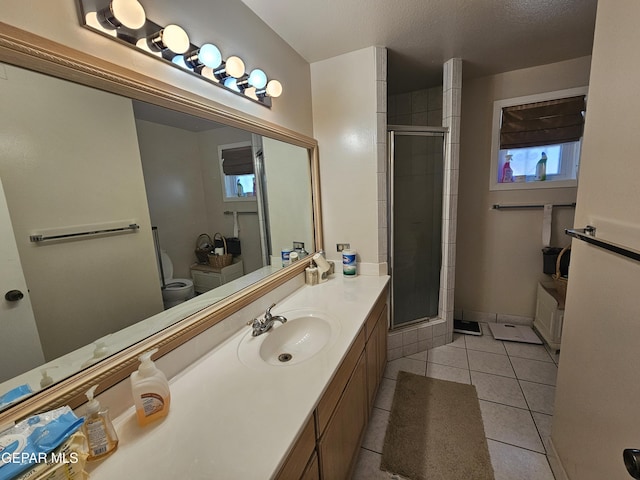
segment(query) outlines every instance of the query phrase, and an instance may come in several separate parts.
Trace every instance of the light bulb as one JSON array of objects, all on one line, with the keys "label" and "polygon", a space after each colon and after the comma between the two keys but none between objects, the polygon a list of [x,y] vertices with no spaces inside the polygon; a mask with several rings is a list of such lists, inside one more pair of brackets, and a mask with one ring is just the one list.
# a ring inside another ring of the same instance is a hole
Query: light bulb
[{"label": "light bulb", "polygon": [[192,70],[189,66],[185,61],[185,57],[182,55],[176,55],[171,59],[172,63],[173,63],[185,69]]},{"label": "light bulb", "polygon": [[234,91],[239,92],[240,92],[240,90],[237,85],[237,81],[236,78],[232,77],[228,77],[223,81],[224,86]]},{"label": "light bulb", "polygon": [[205,66],[200,70],[200,74],[208,79],[218,83],[220,81],[216,77],[213,69]]},{"label": "light bulb", "polygon": [[178,25],[171,24],[167,26],[155,35],[150,38],[150,46],[161,51],[167,49],[176,54],[181,54],[186,53],[190,46],[189,38],[186,32]]},{"label": "light bulb", "polygon": [[215,45],[211,44],[205,44],[200,47],[198,54],[198,60],[204,65],[212,69],[217,68],[222,62],[222,56],[220,51]]},{"label": "light bulb", "polygon": [[270,80],[266,86],[266,94],[271,97],[275,98],[279,97],[282,93],[282,86],[280,82],[276,80]]},{"label": "light bulb", "polygon": [[136,47],[140,48],[140,49],[146,51],[144,52],[150,53],[156,56],[162,56],[161,52],[152,50],[149,45],[148,39],[146,38],[140,38],[136,43]]},{"label": "light bulb", "polygon": [[255,69],[250,72],[248,79],[248,84],[258,89],[264,89],[267,84],[267,76],[261,69]]},{"label": "light bulb", "polygon": [[231,77],[238,78],[243,77],[245,70],[245,66],[243,61],[239,57],[235,56],[230,56],[226,61],[225,66],[226,74]]},{"label": "light bulb", "polygon": [[[112,0],[109,7],[113,17],[119,25],[114,25],[118,27],[121,25],[133,30],[139,29],[146,23],[146,17],[144,7],[136,0]],[[110,19],[109,19],[110,23],[115,23]]]},{"label": "light bulb", "polygon": [[256,93],[256,88],[254,87],[248,87],[243,92],[246,96],[255,100],[259,100],[259,99]]},{"label": "light bulb", "polygon": [[87,25],[102,32],[111,36],[116,37],[117,33],[115,29],[111,28],[105,28],[101,23],[98,18],[98,12],[88,12],[85,17],[85,21]]}]

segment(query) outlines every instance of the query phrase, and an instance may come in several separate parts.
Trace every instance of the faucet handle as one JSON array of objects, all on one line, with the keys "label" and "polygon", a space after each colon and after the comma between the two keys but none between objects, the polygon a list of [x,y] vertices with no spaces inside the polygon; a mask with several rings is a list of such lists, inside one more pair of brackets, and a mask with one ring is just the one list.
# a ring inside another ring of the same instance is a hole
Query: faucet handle
[{"label": "faucet handle", "polygon": [[265,320],[267,320],[272,317],[271,310],[276,304],[277,303],[273,303],[274,304],[270,304],[272,305],[268,307],[265,313]]},{"label": "faucet handle", "polygon": [[261,320],[257,317],[252,320],[248,321],[247,321],[246,325],[255,327],[260,325],[262,324]]}]

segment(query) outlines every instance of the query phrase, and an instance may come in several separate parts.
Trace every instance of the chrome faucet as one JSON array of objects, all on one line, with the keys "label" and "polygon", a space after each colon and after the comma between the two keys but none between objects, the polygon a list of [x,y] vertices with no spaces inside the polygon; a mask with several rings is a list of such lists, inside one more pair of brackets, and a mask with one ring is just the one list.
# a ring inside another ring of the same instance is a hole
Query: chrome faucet
[{"label": "chrome faucet", "polygon": [[253,330],[252,332],[252,336],[256,337],[268,331],[272,328],[274,321],[279,321],[286,324],[287,320],[283,315],[271,315],[271,309],[276,305],[275,303],[268,307],[264,315],[263,319],[256,317],[251,321],[247,322],[247,325],[251,325]]}]

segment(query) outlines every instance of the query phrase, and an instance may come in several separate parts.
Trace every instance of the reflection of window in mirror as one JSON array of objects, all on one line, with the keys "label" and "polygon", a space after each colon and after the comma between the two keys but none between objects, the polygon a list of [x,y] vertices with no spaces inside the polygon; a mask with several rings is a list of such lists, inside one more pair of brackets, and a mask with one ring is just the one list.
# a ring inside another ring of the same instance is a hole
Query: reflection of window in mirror
[{"label": "reflection of window in mirror", "polygon": [[256,193],[256,181],[255,177],[252,147],[250,142],[233,143],[218,146],[223,197],[223,201],[255,201]]}]

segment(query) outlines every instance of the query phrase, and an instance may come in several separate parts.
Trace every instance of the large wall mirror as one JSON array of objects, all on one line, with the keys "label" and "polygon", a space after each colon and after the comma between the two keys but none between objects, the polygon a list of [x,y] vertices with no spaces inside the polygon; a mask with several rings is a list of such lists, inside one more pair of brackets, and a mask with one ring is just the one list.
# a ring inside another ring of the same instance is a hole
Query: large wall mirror
[{"label": "large wall mirror", "polygon": [[[306,261],[284,267],[279,254],[283,248],[298,249],[300,258],[321,248],[316,145],[314,140],[243,115],[155,81],[12,28],[0,25],[0,76],[0,100],[4,113],[0,119],[0,211],[2,309],[0,316],[0,420],[60,403],[72,403],[93,378],[120,380],[139,350],[158,343],[166,351],[300,272]],[[207,252],[221,253],[224,258],[208,257]]]}]

